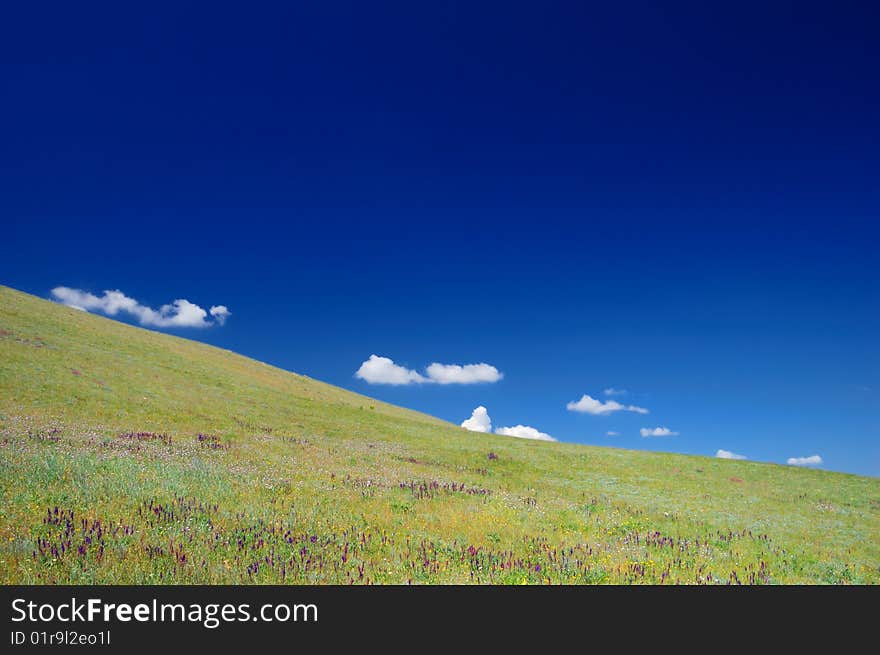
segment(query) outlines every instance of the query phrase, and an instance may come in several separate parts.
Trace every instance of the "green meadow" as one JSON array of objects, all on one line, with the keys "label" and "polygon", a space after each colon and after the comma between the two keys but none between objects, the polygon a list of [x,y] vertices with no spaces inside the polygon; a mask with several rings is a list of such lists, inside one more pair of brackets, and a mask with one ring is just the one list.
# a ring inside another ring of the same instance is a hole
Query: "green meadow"
[{"label": "green meadow", "polygon": [[848,584],[880,582],[880,479],[770,464],[534,441],[471,432],[427,415],[399,408],[207,345],[126,325],[0,286],[0,582],[36,584],[341,583],[367,584],[450,583]]}]

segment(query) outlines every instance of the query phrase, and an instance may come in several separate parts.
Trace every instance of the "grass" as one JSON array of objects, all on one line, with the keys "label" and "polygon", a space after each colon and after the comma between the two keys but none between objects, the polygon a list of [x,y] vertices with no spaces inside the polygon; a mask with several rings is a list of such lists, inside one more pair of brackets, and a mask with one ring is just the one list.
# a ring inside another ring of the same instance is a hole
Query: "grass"
[{"label": "grass", "polygon": [[380,402],[207,345],[133,327],[0,287],[0,582],[40,584],[315,583],[874,583],[880,581],[880,479],[759,463],[532,441],[470,432],[434,418]]}]

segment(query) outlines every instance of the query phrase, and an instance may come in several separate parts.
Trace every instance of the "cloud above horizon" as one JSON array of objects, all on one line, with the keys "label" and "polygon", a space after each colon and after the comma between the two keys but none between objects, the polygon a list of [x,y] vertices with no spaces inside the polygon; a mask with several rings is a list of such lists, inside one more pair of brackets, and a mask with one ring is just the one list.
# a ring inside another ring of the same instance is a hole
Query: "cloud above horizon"
[{"label": "cloud above horizon", "polygon": [[424,383],[429,380],[415,371],[396,364],[390,358],[378,356],[373,353],[368,360],[364,361],[356,372],[354,376],[371,384],[403,385]]},{"label": "cloud above horizon", "polygon": [[432,363],[426,369],[424,375],[415,370],[396,364],[392,359],[372,354],[368,360],[364,361],[355,373],[355,377],[363,380],[370,384],[402,385],[419,384],[463,384],[493,383],[502,379],[503,375],[497,368],[485,363],[463,365]]},{"label": "cloud above horizon", "polygon": [[121,313],[134,317],[142,326],[164,328],[184,327],[195,328],[205,328],[217,325],[223,325],[231,313],[225,305],[214,305],[207,310],[185,299],[177,299],[170,303],[162,306],[157,310],[142,304],[118,290],[104,290],[102,297],[83,290],[60,286],[52,289],[51,294],[58,302],[78,310],[103,313],[109,316],[115,316]]},{"label": "cloud above horizon", "polygon": [[520,425],[509,427],[501,427],[495,430],[496,434],[515,437],[519,438],[555,442],[557,440],[548,434],[542,432],[530,426]]},{"label": "cloud above horizon", "polygon": [[585,393],[580,400],[567,403],[566,408],[570,411],[595,415],[605,415],[619,411],[626,411],[641,414],[648,414],[650,411],[644,408],[632,405],[624,405],[614,400],[602,401],[595,399]]},{"label": "cloud above horizon", "polygon": [[493,383],[503,379],[503,374],[497,368],[486,363],[470,364],[464,366],[452,364],[446,365],[434,362],[427,367],[426,372],[429,379],[439,384],[462,384]]},{"label": "cloud above horizon", "polygon": [[640,433],[642,437],[655,437],[676,436],[680,433],[671,430],[666,427],[656,427],[654,428],[641,428]]},{"label": "cloud above horizon", "polygon": [[744,460],[748,459],[746,456],[722,449],[718,449],[715,455],[716,458],[735,460]]},{"label": "cloud above horizon", "polygon": [[461,427],[471,431],[486,433],[491,432],[491,419],[488,414],[487,409],[483,406],[479,406],[474,409],[470,418],[461,423]]},{"label": "cloud above horizon", "polygon": [[609,396],[616,396],[625,395],[629,392],[625,389],[617,389],[613,387],[608,387],[603,390],[604,395]]},{"label": "cloud above horizon", "polygon": [[823,458],[817,454],[804,457],[792,457],[787,459],[787,464],[795,466],[814,466],[823,464]]},{"label": "cloud above horizon", "polygon": [[[500,427],[495,430],[495,434],[520,438],[544,441],[557,441],[550,435],[530,426],[518,425],[510,427]],[[475,408],[470,417],[461,423],[461,427],[471,431],[483,433],[492,433],[491,419],[486,408],[482,405]]]}]

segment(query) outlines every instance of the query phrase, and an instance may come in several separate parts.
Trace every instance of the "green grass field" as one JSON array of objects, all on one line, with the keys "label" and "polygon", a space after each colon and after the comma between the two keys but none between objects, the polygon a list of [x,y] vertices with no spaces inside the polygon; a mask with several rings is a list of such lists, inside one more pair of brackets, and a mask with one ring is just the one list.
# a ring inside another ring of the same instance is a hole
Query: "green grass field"
[{"label": "green grass field", "polygon": [[386,404],[210,346],[121,324],[0,286],[0,582],[45,584],[300,583],[875,583],[880,581],[880,479],[767,464],[532,441],[469,432],[441,420]]}]

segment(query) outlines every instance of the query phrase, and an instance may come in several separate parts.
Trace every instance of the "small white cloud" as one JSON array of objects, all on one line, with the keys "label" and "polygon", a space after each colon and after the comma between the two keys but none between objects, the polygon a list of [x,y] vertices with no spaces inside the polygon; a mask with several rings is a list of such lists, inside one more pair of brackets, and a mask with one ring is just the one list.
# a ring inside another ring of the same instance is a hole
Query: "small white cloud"
[{"label": "small white cloud", "polygon": [[823,461],[822,457],[816,454],[811,456],[803,457],[792,457],[787,459],[787,464],[795,466],[812,466],[821,465]]},{"label": "small white cloud", "polygon": [[[495,430],[496,434],[534,440],[551,441],[557,441],[553,437],[530,426],[517,425],[512,427],[501,427]],[[492,431],[491,426],[491,421],[487,409],[483,406],[479,406],[474,409],[470,418],[462,422],[461,426],[466,429],[477,432],[488,433]]]},{"label": "small white cloud", "polygon": [[737,460],[744,460],[749,459],[745,456],[726,450],[720,449],[716,451],[715,457],[724,459]]},{"label": "small white cloud", "polygon": [[613,400],[609,400],[604,402],[593,398],[585,393],[580,400],[567,403],[566,408],[570,411],[595,415],[604,415],[619,411],[627,411],[642,414],[650,413],[647,409],[631,405],[626,406]]},{"label": "small white cloud", "polygon": [[499,381],[504,375],[495,367],[485,363],[463,365],[433,363],[426,368],[427,376],[433,381],[439,384],[464,384],[491,383]]},{"label": "small white cloud", "polygon": [[98,312],[113,316],[122,313],[135,317],[141,325],[160,328],[179,327],[205,328],[217,324],[222,325],[231,313],[225,306],[220,305],[211,307],[210,314],[215,320],[207,320],[208,312],[201,307],[185,299],[178,299],[155,310],[142,304],[118,290],[106,290],[101,297],[79,289],[60,286],[52,289],[51,293],[59,302],[79,310]]},{"label": "small white cloud", "polygon": [[381,384],[400,385],[433,383],[442,385],[487,383],[496,382],[504,377],[495,367],[484,363],[464,365],[433,363],[426,368],[426,375],[396,364],[392,359],[372,354],[368,360],[362,363],[355,376],[371,384]]},{"label": "small white cloud", "polygon": [[603,390],[604,395],[609,396],[616,396],[627,395],[628,391],[624,389],[618,389],[610,387]]},{"label": "small white cloud", "polygon": [[495,430],[496,434],[534,440],[549,441],[557,441],[553,437],[534,428],[529,426],[519,425],[511,427],[502,427]]},{"label": "small white cloud", "polygon": [[356,372],[355,376],[371,384],[403,385],[424,383],[429,381],[417,372],[394,363],[390,358],[378,356],[374,354],[362,364]]},{"label": "small white cloud", "polygon": [[212,306],[209,311],[210,315],[215,318],[215,319],[219,325],[223,325],[228,317],[232,314],[225,305],[218,305],[216,306]]},{"label": "small white cloud", "polygon": [[640,433],[642,437],[656,437],[675,436],[680,433],[673,431],[666,427],[656,427],[654,428],[641,428]]},{"label": "small white cloud", "polygon": [[619,436],[620,433],[616,431],[607,431],[605,435],[611,437],[615,436]]},{"label": "small white cloud", "polygon": [[486,433],[491,432],[491,420],[488,414],[487,409],[483,406],[479,406],[474,409],[470,418],[461,423],[461,427],[471,431]]}]

